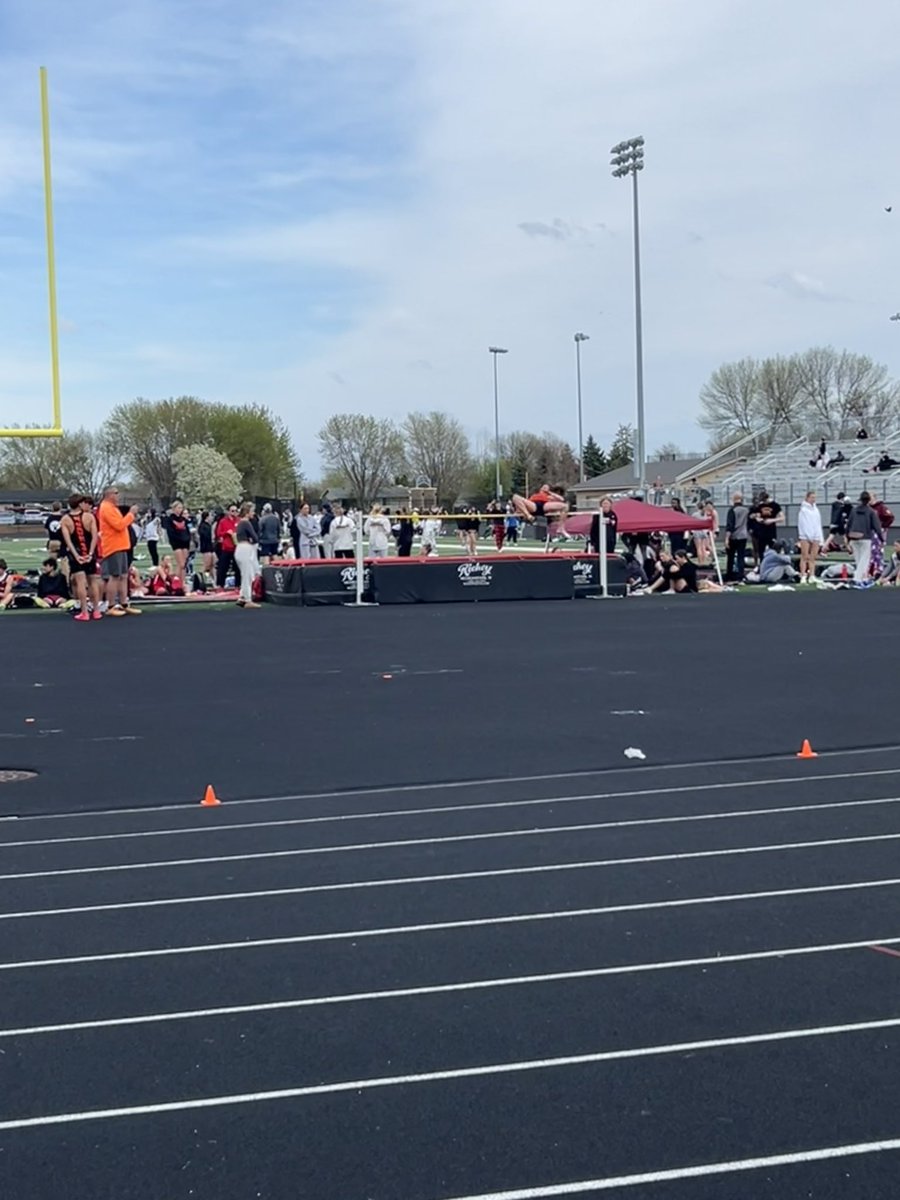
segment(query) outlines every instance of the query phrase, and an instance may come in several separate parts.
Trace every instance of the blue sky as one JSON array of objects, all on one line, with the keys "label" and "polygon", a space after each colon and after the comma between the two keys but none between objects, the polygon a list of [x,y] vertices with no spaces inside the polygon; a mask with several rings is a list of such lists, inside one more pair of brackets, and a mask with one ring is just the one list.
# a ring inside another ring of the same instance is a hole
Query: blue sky
[{"label": "blue sky", "polygon": [[639,132],[647,139],[642,191],[648,450],[672,439],[688,450],[704,441],[694,424],[699,387],[720,361],[828,343],[873,355],[900,375],[899,279],[900,167],[894,147],[900,98],[900,6],[885,0],[790,0],[696,0],[691,5],[652,0],[350,0],[241,3],[236,0],[5,0],[0,15],[0,424],[45,420],[50,398],[37,67],[49,68],[52,109],[64,421],[94,425],[120,400],[188,393],[231,402],[264,401],[288,421],[309,475],[318,472],[315,432],[333,411],[367,411],[400,419],[409,409],[442,408],[457,414],[477,441],[493,423],[489,343],[510,348],[501,365],[502,426],[551,430],[575,439],[573,332],[589,333],[583,360],[586,427],[605,442],[634,409],[629,187],[609,177],[608,147]]}]

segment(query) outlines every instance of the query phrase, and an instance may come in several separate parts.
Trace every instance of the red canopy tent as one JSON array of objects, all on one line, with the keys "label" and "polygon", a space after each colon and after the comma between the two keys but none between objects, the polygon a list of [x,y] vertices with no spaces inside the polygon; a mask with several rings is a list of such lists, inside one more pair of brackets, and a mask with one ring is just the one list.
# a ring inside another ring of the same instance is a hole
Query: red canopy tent
[{"label": "red canopy tent", "polygon": [[[679,512],[668,506],[651,505],[631,498],[625,498],[614,502],[613,507],[618,520],[617,525],[618,533],[634,534],[656,532],[669,533],[711,529],[714,522],[708,518],[700,518]],[[565,533],[576,536],[588,536],[596,511],[585,511],[570,515],[564,523]]]}]

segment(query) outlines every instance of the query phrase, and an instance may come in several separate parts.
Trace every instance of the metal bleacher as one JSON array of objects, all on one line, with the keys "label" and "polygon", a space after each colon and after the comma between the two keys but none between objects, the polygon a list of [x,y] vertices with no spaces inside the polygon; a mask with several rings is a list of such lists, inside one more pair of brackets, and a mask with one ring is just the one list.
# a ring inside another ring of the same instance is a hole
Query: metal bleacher
[{"label": "metal bleacher", "polygon": [[809,465],[817,454],[820,439],[801,437],[787,443],[772,446],[759,455],[744,462],[714,483],[706,485],[717,505],[728,504],[733,493],[740,492],[748,499],[762,489],[783,505],[799,504],[808,491],[815,491],[820,504],[830,502],[841,490],[854,499],[865,489],[876,499],[900,502],[900,468],[883,474],[871,470],[884,451],[900,460],[900,429],[890,435],[863,440],[840,440],[827,443],[828,456],[834,459],[840,451],[845,460],[825,472]]}]

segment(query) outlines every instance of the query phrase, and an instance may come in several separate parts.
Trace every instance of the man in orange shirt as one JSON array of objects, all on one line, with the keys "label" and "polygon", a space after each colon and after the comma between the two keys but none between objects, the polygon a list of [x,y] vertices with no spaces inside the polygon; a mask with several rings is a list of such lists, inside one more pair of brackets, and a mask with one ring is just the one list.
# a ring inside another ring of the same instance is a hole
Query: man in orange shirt
[{"label": "man in orange shirt", "polygon": [[129,526],[133,523],[139,506],[133,504],[127,514],[123,515],[118,506],[118,488],[109,487],[104,490],[103,499],[99,507],[98,515],[103,557],[101,567],[103,579],[106,583],[107,616],[140,615],[140,610],[130,605],[128,594],[128,552],[130,548]]}]

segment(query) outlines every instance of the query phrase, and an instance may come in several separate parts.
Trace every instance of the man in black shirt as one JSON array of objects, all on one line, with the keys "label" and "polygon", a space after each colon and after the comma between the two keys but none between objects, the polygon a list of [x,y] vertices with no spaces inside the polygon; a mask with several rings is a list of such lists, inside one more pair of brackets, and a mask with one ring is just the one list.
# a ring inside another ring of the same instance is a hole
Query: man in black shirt
[{"label": "man in black shirt", "polygon": [[58,558],[63,550],[62,533],[61,535],[62,507],[60,502],[53,502],[51,513],[45,519],[44,526],[47,536],[46,550]]},{"label": "man in black shirt", "polygon": [[674,557],[674,562],[670,569],[670,585],[673,591],[681,593],[698,593],[697,566],[689,559],[685,550],[678,550]]},{"label": "man in black shirt", "polygon": [[768,493],[761,491],[749,514],[749,523],[753,547],[757,566],[761,563],[764,553],[776,538],[778,525],[784,523],[784,518],[780,504],[769,498]]},{"label": "man in black shirt", "polygon": [[40,608],[57,608],[68,606],[70,601],[70,595],[67,581],[60,571],[58,560],[51,556],[44,560],[37,584],[37,595],[35,599],[36,606]]}]

